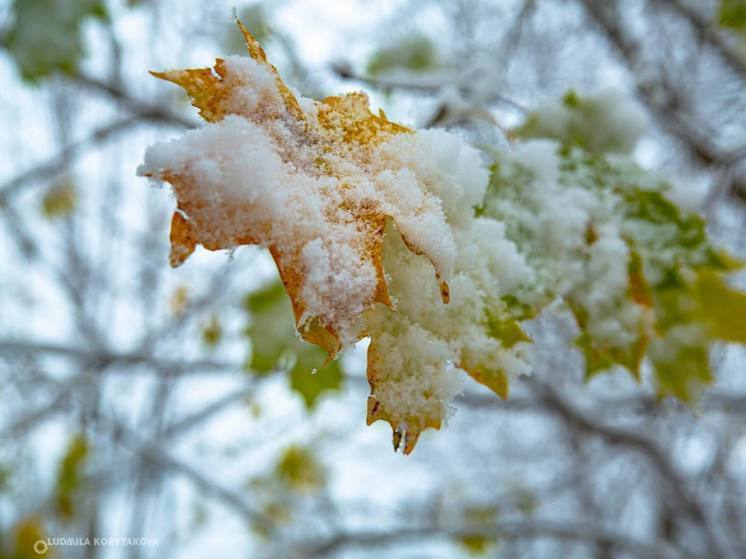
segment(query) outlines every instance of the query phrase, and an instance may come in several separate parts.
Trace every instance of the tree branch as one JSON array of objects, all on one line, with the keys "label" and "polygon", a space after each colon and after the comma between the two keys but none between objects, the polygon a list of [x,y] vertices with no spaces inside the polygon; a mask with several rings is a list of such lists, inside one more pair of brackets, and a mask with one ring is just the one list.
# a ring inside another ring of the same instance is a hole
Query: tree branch
[{"label": "tree branch", "polygon": [[241,369],[242,365],[238,363],[209,360],[175,360],[163,359],[147,353],[118,353],[100,349],[91,350],[54,344],[27,342],[4,341],[0,340],[0,353],[17,353],[50,354],[64,356],[100,365],[121,365],[125,366],[144,365],[151,365],[156,366],[160,369],[168,369],[171,373],[188,374],[201,374],[207,372],[222,371],[232,374]]},{"label": "tree branch", "polygon": [[661,481],[667,485],[671,494],[689,518],[701,528],[706,536],[711,557],[727,557],[716,535],[706,514],[698,501],[688,490],[686,482],[679,474],[665,453],[654,441],[643,435],[631,430],[602,424],[590,418],[567,401],[556,391],[547,385],[535,382],[534,386],[541,400],[546,404],[547,408],[553,411],[566,422],[587,433],[599,436],[609,444],[625,447],[636,451],[647,458],[660,474]]},{"label": "tree branch", "polygon": [[703,41],[719,54],[722,59],[742,80],[746,80],[746,65],[742,56],[734,50],[719,30],[710,22],[701,16],[698,12],[679,0],[652,0],[667,7],[684,18],[692,26]]},{"label": "tree branch", "polygon": [[69,144],[56,155],[44,162],[10,180],[0,190],[0,206],[4,205],[10,196],[14,195],[27,183],[52,177],[66,167],[72,159],[88,148],[105,141],[129,129],[144,120],[140,114],[119,119],[96,130],[87,137],[77,142]]},{"label": "tree branch", "polygon": [[317,557],[328,557],[348,547],[381,547],[410,540],[419,541],[425,537],[445,538],[455,540],[471,537],[516,539],[546,538],[561,540],[603,544],[641,558],[660,559],[666,557],[681,557],[671,546],[659,541],[654,545],[639,541],[632,537],[597,525],[553,522],[545,520],[517,520],[500,522],[481,528],[452,529],[435,527],[407,528],[395,531],[377,531],[339,534],[327,541],[311,546],[309,551],[303,555],[308,558]]},{"label": "tree branch", "polygon": [[96,92],[103,93],[117,101],[130,112],[144,119],[158,121],[187,128],[194,128],[196,124],[193,120],[186,118],[163,107],[137,99],[116,85],[106,83],[84,74],[79,74],[73,78],[73,82],[83,87]]}]

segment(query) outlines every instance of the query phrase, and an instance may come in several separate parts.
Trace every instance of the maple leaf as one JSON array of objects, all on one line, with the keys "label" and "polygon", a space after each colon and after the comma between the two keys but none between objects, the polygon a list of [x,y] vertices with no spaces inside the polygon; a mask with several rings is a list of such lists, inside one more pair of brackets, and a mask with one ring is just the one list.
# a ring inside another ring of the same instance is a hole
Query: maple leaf
[{"label": "maple leaf", "polygon": [[[332,358],[341,347],[340,334],[358,314],[375,303],[390,304],[380,260],[384,223],[389,216],[396,222],[406,221],[407,216],[391,215],[375,198],[364,196],[350,184],[364,174],[363,164],[370,162],[377,145],[393,135],[411,133],[407,127],[389,121],[382,111],[376,115],[369,111],[367,96],[361,92],[310,102],[302,109],[297,97],[284,83],[261,47],[239,21],[253,65],[218,59],[214,67],[152,73],[157,77],[182,85],[206,122],[217,123],[232,115],[240,116],[266,130],[289,168],[302,168],[306,175],[315,179],[331,178],[339,186],[325,196],[325,213],[331,232],[316,231],[326,250],[333,250],[334,225],[354,225],[351,239],[345,239],[362,265],[375,271],[375,288],[362,291],[357,301],[336,301],[333,293],[321,294],[325,301],[315,308],[332,310],[320,314],[308,313],[309,303],[302,292],[308,276],[314,272],[302,250],[313,237],[282,245],[273,233],[273,224],[266,219],[250,219],[253,210],[228,201],[219,205],[207,198],[198,177],[188,169],[177,170],[165,168],[144,172],[173,184],[178,204],[171,225],[171,265],[177,266],[183,263],[199,244],[212,251],[247,244],[259,244],[269,248],[292,302],[299,332],[308,341],[324,348]],[[421,254],[431,254],[429,248],[407,237],[403,226],[400,230],[411,250]],[[255,98],[251,107],[244,101],[252,80],[263,83],[250,92]],[[448,264],[432,259],[439,276],[448,277]],[[305,157],[303,162],[292,153],[303,149]],[[442,281],[443,298],[447,299],[448,285]],[[220,225],[216,224],[216,211],[221,214]]]},{"label": "maple leaf", "polygon": [[[377,305],[392,306],[381,261],[385,226],[390,221],[410,251],[430,259],[442,301],[447,302],[455,252],[452,233],[438,197],[412,178],[412,173],[391,150],[384,152],[379,148],[396,136],[414,134],[408,127],[389,121],[383,112],[371,113],[365,93],[356,92],[315,101],[301,97],[288,88],[248,30],[238,21],[250,58],[217,59],[213,68],[152,72],[154,76],[182,86],[208,124],[178,140],[183,150],[174,158],[174,143],[150,148],[140,174],[171,183],[178,203],[171,222],[171,266],[181,266],[199,245],[210,250],[230,249],[242,245],[260,245],[269,249],[292,304],[297,330],[305,340],[324,349],[329,363],[341,348],[358,340],[365,334],[364,313]],[[230,136],[243,152],[226,164],[226,153],[232,147],[219,145]],[[271,178],[258,167],[262,166],[273,171]],[[233,191],[225,186],[231,179],[237,186]],[[432,229],[425,236],[419,232],[425,227]]]}]

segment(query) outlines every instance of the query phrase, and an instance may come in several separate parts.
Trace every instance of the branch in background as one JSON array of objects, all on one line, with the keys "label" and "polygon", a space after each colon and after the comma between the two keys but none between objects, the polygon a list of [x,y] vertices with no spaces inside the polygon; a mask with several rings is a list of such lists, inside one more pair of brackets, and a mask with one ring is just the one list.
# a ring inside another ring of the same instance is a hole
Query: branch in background
[{"label": "branch in background", "polygon": [[[136,453],[139,459],[144,463],[174,471],[187,479],[205,495],[225,505],[261,529],[271,530],[275,524],[266,515],[252,506],[240,495],[212,481],[193,467],[178,459],[162,448],[161,441],[154,441],[140,435],[111,414],[100,411],[97,415],[97,419],[108,427],[113,434],[113,440]],[[231,405],[238,399],[254,389],[244,387],[173,425],[168,436],[173,437]],[[60,394],[66,394],[65,401],[68,395],[73,404],[78,398],[82,404],[85,395],[70,389],[84,379],[90,378],[85,373],[75,377],[74,383],[62,383],[48,376],[45,379],[49,384],[56,387]],[[106,483],[107,475],[112,472],[107,472],[97,481]]]},{"label": "branch in background", "polygon": [[[340,79],[355,81],[380,90],[395,90],[430,95],[436,95],[442,91],[445,86],[449,84],[448,80],[441,77],[425,76],[407,80],[364,76],[355,72],[349,63],[339,62],[332,65],[332,70]],[[499,103],[503,104],[520,113],[525,113],[529,110],[521,104],[496,92],[489,94],[483,104]],[[462,93],[466,93],[468,88],[463,87]]]},{"label": "branch in background", "polygon": [[580,524],[535,520],[522,521],[521,520],[500,522],[484,527],[477,528],[453,529],[434,527],[410,528],[393,531],[379,531],[339,534],[325,542],[310,546],[309,550],[304,552],[304,557],[328,557],[349,547],[366,547],[371,548],[384,547],[392,544],[410,541],[420,544],[423,538],[445,538],[453,540],[461,540],[472,537],[491,539],[529,539],[547,538],[559,540],[602,544],[631,554],[635,557],[657,559],[668,557],[681,557],[681,554],[663,542],[652,544],[645,543],[627,535],[594,524]]},{"label": "branch in background", "polygon": [[667,7],[684,18],[695,30],[703,42],[712,48],[722,59],[742,80],[746,80],[746,64],[742,55],[733,49],[727,40],[716,26],[712,22],[705,19],[695,10],[685,3],[680,0],[653,0],[656,2]]},{"label": "branch in background", "polygon": [[[672,402],[677,408],[672,409],[664,404],[659,398],[653,395],[633,394],[611,398],[594,398],[592,404],[594,409],[603,410],[605,415],[614,414],[633,414],[644,415],[667,411],[678,412],[692,415],[699,412],[717,412],[736,415],[746,415],[746,394],[734,394],[723,391],[716,391],[710,390],[703,394],[695,409]],[[474,409],[489,409],[497,411],[519,411],[538,412],[542,411],[541,402],[535,397],[525,394],[512,394],[508,400],[502,401],[493,394],[486,394],[466,393],[457,398],[459,404]]]},{"label": "branch in background", "polygon": [[[671,135],[678,140],[703,167],[716,171],[722,168],[737,165],[746,155],[746,146],[723,152],[710,140],[710,136],[702,126],[697,126],[689,121],[686,114],[682,113],[679,95],[676,88],[663,77],[653,80],[649,78],[643,79],[641,75],[662,75],[661,72],[646,72],[640,45],[629,38],[619,24],[619,18],[609,9],[615,9],[616,4],[600,2],[593,0],[579,0],[586,13],[604,35],[617,52],[635,81],[638,97]],[[746,200],[746,192],[742,193],[737,185],[731,181],[729,188],[734,196]]]},{"label": "branch in background", "polygon": [[504,40],[498,50],[498,60],[497,67],[501,69],[504,76],[507,73],[510,63],[519,44],[525,27],[528,22],[536,12],[536,0],[524,0],[521,9],[519,10],[511,29],[506,35]]},{"label": "branch in background", "polygon": [[96,130],[85,139],[68,145],[57,154],[45,162],[7,182],[0,190],[0,206],[4,205],[11,196],[15,194],[26,184],[35,181],[47,179],[56,175],[68,165],[70,160],[89,148],[106,141],[142,122],[144,117],[139,116],[129,116],[115,121]]},{"label": "branch in background", "polygon": [[145,462],[160,467],[169,469],[185,477],[206,496],[213,498],[235,511],[261,529],[271,531],[275,524],[261,512],[253,507],[237,493],[214,482],[194,468],[162,449],[159,444],[140,436],[123,423],[108,415],[101,414],[100,419],[109,424],[116,435],[117,440],[135,452]]},{"label": "branch in background", "polygon": [[195,123],[191,120],[156,105],[149,104],[135,99],[118,87],[98,81],[92,78],[81,75],[74,79],[75,83],[96,91],[103,92],[117,100],[133,115],[115,121],[96,130],[89,136],[81,141],[69,144],[55,156],[43,163],[9,181],[0,190],[0,206],[4,205],[11,196],[27,183],[52,177],[67,166],[70,160],[89,148],[103,142],[120,133],[126,131],[135,125],[145,121],[154,121],[189,128],[195,127]]},{"label": "branch in background", "polygon": [[728,557],[719,541],[709,520],[701,505],[690,492],[684,479],[677,471],[663,450],[651,439],[635,431],[619,427],[605,425],[587,416],[548,385],[535,382],[534,386],[539,397],[549,410],[554,412],[567,423],[584,432],[599,436],[609,444],[628,448],[636,451],[645,456],[658,472],[660,478],[668,487],[671,494],[676,500],[676,504],[693,521],[700,527],[706,536],[710,557]]},{"label": "branch in background", "polygon": [[125,366],[148,365],[155,366],[159,369],[168,369],[170,374],[196,374],[222,372],[233,374],[242,369],[242,365],[238,363],[226,362],[211,360],[173,360],[163,359],[147,353],[117,353],[104,350],[91,350],[61,345],[27,342],[0,341],[0,354],[7,353],[23,353],[46,354],[70,357],[78,360],[96,364],[100,366],[120,365]]},{"label": "branch in background", "polygon": [[143,119],[156,121],[188,128],[195,128],[196,122],[171,111],[160,106],[139,100],[135,98],[118,86],[106,83],[85,75],[81,74],[73,78],[73,82],[83,87],[96,92],[103,93],[119,102],[125,108],[130,112],[139,116]]}]

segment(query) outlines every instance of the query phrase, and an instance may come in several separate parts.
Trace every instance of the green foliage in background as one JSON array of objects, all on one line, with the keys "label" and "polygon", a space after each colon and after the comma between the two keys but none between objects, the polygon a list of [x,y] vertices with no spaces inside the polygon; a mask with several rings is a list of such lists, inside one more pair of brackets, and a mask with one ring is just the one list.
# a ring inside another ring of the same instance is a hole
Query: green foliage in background
[{"label": "green foliage in background", "polygon": [[421,71],[430,70],[436,67],[438,63],[437,56],[437,51],[433,43],[428,37],[417,33],[404,37],[390,45],[382,47],[373,53],[367,65],[367,73],[373,76],[399,69],[414,71]]},{"label": "green foliage in background", "polygon": [[10,487],[13,473],[12,469],[8,464],[0,463],[0,494],[6,492]]},{"label": "green foliage in background", "polygon": [[250,369],[258,374],[265,374],[280,369],[288,370],[291,388],[301,396],[309,409],[313,407],[324,392],[340,390],[343,379],[343,372],[339,361],[335,360],[325,365],[326,353],[320,348],[303,341],[296,334],[291,303],[280,280],[274,282],[248,295],[245,300],[245,307],[251,318],[251,326],[246,330],[252,345]]},{"label": "green foliage in background", "polygon": [[281,455],[275,467],[275,475],[291,489],[298,492],[314,492],[323,487],[326,481],[326,471],[311,449],[305,446],[297,445],[291,445],[286,448]]},{"label": "green foliage in background", "polygon": [[10,532],[10,536],[7,541],[0,539],[0,559],[33,559],[58,557],[53,548],[34,548],[36,542],[46,540],[47,534],[42,519],[37,516],[28,516],[21,519],[14,524]]},{"label": "green foliage in background", "polygon": [[289,524],[295,520],[304,521],[295,514],[302,502],[317,497],[326,486],[328,477],[327,468],[310,445],[290,444],[282,450],[268,472],[251,479],[248,484],[254,499],[259,506],[263,517],[268,523],[258,524],[254,526],[257,533],[267,538],[271,537],[273,530]]},{"label": "green foliage in background", "polygon": [[[265,46],[272,38],[274,34],[274,30],[271,24],[267,10],[263,3],[254,3],[238,9],[238,18],[246,27],[255,39]],[[232,22],[225,25],[225,32],[223,41],[228,52],[235,54],[246,55],[246,44],[240,35],[235,33],[235,26]]]},{"label": "green foliage in background", "polygon": [[222,326],[218,317],[213,315],[202,328],[202,340],[205,346],[210,349],[216,348],[223,336]]},{"label": "green foliage in background", "polygon": [[78,195],[74,184],[70,180],[66,180],[54,185],[46,191],[42,199],[41,206],[41,212],[43,216],[49,219],[53,219],[68,216],[75,210],[78,200]]},{"label": "green foliage in background", "polygon": [[70,521],[76,516],[76,502],[79,490],[82,488],[86,464],[89,456],[89,445],[84,435],[75,435],[70,441],[59,465],[55,489],[55,509],[61,520]]},{"label": "green foliage in background", "polygon": [[718,21],[721,26],[742,33],[746,33],[746,0],[722,0],[719,13]]},{"label": "green foliage in background", "polygon": [[89,18],[108,20],[105,4],[102,0],[15,0],[13,7],[14,21],[3,35],[3,44],[15,60],[24,79],[31,81],[35,81],[57,72],[72,74],[76,72],[84,53],[81,29],[83,22]]},{"label": "green foliage in background", "polygon": [[623,109],[631,105],[632,101],[620,102],[621,94],[611,90],[603,91],[593,95],[582,96],[570,89],[559,102],[548,103],[529,113],[522,125],[512,131],[515,137],[523,139],[542,138],[554,139],[569,147],[576,146],[593,153],[629,153],[634,146],[645,124],[636,117],[634,107],[628,112]]},{"label": "green foliage in background", "polygon": [[[587,379],[616,366],[626,367],[638,380],[643,357],[648,356],[659,393],[691,401],[702,386],[712,381],[709,363],[709,346],[715,341],[746,343],[746,293],[728,286],[728,275],[743,265],[712,245],[707,237],[704,219],[694,213],[685,213],[665,196],[671,186],[638,167],[627,158],[588,153],[579,148],[559,147],[560,173],[556,180],[560,188],[593,193],[618,217],[623,239],[630,252],[627,295],[606,311],[611,316],[622,316],[631,304],[650,310],[650,316],[641,322],[638,336],[627,344],[605,341],[595,335],[589,321],[589,309],[581,303],[594,284],[582,282],[563,296],[581,331],[576,343],[585,357]],[[559,258],[548,250],[547,239],[532,232],[531,223],[520,217],[538,215],[535,199],[523,194],[532,191],[541,192],[536,173],[524,163],[512,160],[509,154],[500,154],[494,167],[486,204],[481,211],[506,223],[508,237],[521,246],[538,268],[561,269]],[[589,221],[587,235],[587,248],[575,256],[577,263],[587,260],[586,269],[593,270],[590,258],[596,238],[596,223]],[[552,300],[556,295],[549,284],[543,300]]]}]

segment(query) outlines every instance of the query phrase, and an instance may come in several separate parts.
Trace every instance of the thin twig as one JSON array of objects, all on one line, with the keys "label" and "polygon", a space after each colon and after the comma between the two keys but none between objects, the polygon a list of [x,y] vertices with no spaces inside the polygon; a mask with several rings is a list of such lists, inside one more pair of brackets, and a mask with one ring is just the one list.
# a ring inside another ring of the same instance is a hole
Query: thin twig
[{"label": "thin twig", "polygon": [[26,184],[50,178],[62,171],[71,159],[79,155],[87,149],[104,142],[120,133],[128,130],[137,124],[143,122],[143,117],[136,115],[120,119],[99,128],[82,140],[68,145],[57,154],[48,160],[21,174],[7,182],[0,190],[0,206],[4,205],[10,197],[15,194]]},{"label": "thin twig", "polygon": [[623,534],[598,525],[557,522],[542,520],[517,520],[498,522],[489,526],[477,528],[455,529],[436,527],[408,528],[392,531],[355,532],[338,534],[325,542],[309,546],[310,550],[303,555],[307,558],[318,557],[328,557],[349,547],[383,547],[410,540],[420,543],[423,538],[430,537],[460,540],[471,537],[516,539],[539,538],[604,544],[616,549],[630,553],[636,557],[660,559],[664,557],[678,557],[682,556],[662,541],[650,544],[637,540],[627,534]]}]

